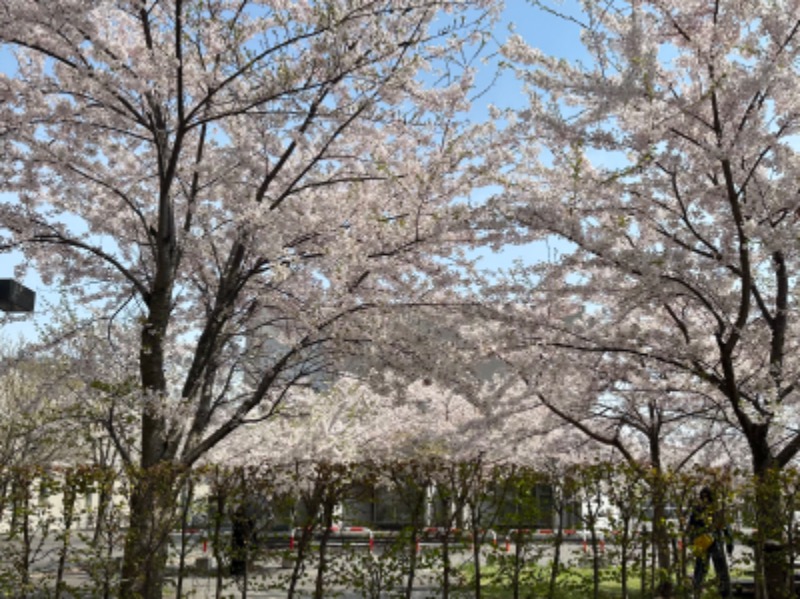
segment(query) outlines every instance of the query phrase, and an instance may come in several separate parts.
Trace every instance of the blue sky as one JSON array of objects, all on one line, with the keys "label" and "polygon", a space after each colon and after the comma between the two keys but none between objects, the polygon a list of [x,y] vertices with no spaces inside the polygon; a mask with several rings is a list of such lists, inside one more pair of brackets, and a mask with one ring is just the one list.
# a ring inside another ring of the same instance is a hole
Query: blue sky
[{"label": "blue sky", "polygon": [[[579,30],[576,25],[558,18],[533,6],[526,0],[508,0],[502,22],[496,27],[495,38],[501,43],[513,32],[522,36],[531,44],[549,53],[574,61],[584,56],[579,40]],[[37,293],[36,314],[16,316],[0,314],[0,338],[7,340],[32,339],[36,338],[36,325],[48,322],[57,308],[58,296],[44,284],[35,272],[31,271],[20,281]],[[491,103],[503,107],[521,106],[524,100],[521,88],[510,73],[506,73],[489,92],[475,103],[475,118],[484,118],[487,104]],[[510,265],[517,259],[528,262],[547,257],[547,247],[543,244],[509,249],[501,254],[486,254],[481,264],[488,268],[496,268]],[[22,263],[23,259],[19,252],[0,254],[0,278],[15,278],[14,267]],[[555,4],[560,11],[575,14],[576,1],[564,0]],[[8,73],[13,66],[7,52],[0,51],[0,69]],[[479,83],[491,81],[494,75],[491,65],[486,66],[479,79]],[[14,201],[7,196],[0,196],[0,201]]]}]

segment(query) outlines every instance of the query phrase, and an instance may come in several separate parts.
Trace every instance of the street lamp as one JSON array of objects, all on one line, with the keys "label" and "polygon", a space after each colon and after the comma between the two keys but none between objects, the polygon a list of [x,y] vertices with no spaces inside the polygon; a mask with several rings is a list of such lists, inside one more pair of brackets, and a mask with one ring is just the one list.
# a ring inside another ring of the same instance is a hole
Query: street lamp
[{"label": "street lamp", "polygon": [[0,310],[8,312],[33,312],[35,300],[35,292],[19,283],[11,279],[0,279]]}]

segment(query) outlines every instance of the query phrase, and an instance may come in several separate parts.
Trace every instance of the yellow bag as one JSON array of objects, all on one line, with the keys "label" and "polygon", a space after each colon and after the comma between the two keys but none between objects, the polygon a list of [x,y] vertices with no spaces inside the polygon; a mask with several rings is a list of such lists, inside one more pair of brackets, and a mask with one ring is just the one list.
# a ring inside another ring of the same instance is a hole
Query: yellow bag
[{"label": "yellow bag", "polygon": [[704,557],[713,543],[714,543],[714,539],[712,535],[707,533],[702,533],[693,540],[691,548],[696,557]]}]

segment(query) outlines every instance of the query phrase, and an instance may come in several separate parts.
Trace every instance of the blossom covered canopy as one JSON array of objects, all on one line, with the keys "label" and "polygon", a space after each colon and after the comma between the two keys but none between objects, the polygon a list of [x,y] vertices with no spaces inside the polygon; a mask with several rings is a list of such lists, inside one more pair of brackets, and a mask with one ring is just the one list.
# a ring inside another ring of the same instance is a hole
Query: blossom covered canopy
[{"label": "blossom covered canopy", "polygon": [[[574,251],[517,273],[517,281],[536,280],[535,288],[524,290],[533,305],[571,304],[581,317],[553,322],[549,339],[587,355],[617,355],[612,360],[658,373],[682,372],[692,376],[698,396],[721,401],[749,444],[755,470],[788,463],[800,448],[797,426],[800,326],[797,311],[797,290],[800,256],[797,231],[798,209],[798,67],[800,24],[797,2],[710,2],[706,0],[661,0],[649,2],[612,2],[608,8],[584,1],[583,38],[592,63],[573,64],[545,55],[517,37],[505,47],[529,93],[529,106],[509,120],[509,161],[514,165],[501,182],[507,191],[494,200],[495,216],[538,237],[556,236],[569,241]],[[515,295],[522,287],[508,288]]]},{"label": "blossom covered canopy", "polygon": [[[466,196],[481,175],[470,138],[456,116],[468,107],[472,70],[450,60],[461,48],[479,41],[489,2],[211,1],[66,0],[44,3],[0,1],[0,40],[17,60],[16,72],[0,75],[0,184],[16,199],[0,203],[1,245],[19,247],[47,283],[61,283],[79,305],[107,325],[114,352],[124,352],[138,369],[145,421],[142,453],[145,464],[180,456],[190,464],[249,417],[268,417],[293,386],[333,375],[339,355],[356,352],[378,328],[367,323],[366,312],[382,305],[411,300],[447,280],[442,257],[451,255],[453,241],[470,239],[464,213],[452,200]],[[124,328],[141,327],[138,343],[131,346]]]}]

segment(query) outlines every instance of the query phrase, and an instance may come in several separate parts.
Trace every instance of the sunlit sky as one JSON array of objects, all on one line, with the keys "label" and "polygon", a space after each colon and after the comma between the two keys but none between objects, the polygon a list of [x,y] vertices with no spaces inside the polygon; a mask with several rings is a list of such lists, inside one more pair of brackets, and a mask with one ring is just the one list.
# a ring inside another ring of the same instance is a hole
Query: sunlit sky
[{"label": "sunlit sky", "polygon": [[[502,20],[495,28],[494,36],[497,43],[502,43],[513,33],[519,34],[531,44],[548,53],[570,60],[577,60],[585,55],[579,42],[579,29],[577,25],[536,8],[525,0],[508,0]],[[43,325],[51,319],[58,305],[57,293],[43,284],[35,272],[31,271],[19,281],[36,292],[36,309],[33,315],[0,315],[0,337],[7,343],[37,338],[37,325]],[[522,106],[524,99],[520,85],[509,72],[496,80],[488,91],[475,100],[471,119],[485,119],[487,105],[492,104],[504,107]],[[518,259],[528,262],[546,257],[547,250],[544,244],[519,248],[513,248],[500,254],[486,254],[481,263],[485,268],[498,268],[509,265]],[[17,252],[0,254],[0,278],[15,278],[14,268],[23,262],[23,257]],[[478,78],[478,86],[485,86],[495,78],[495,67],[491,61],[483,66]],[[576,1],[564,0],[553,4],[562,12],[576,14]],[[14,65],[7,52],[0,51],[0,70],[10,71]],[[496,48],[489,48],[486,52],[492,52]]]}]

